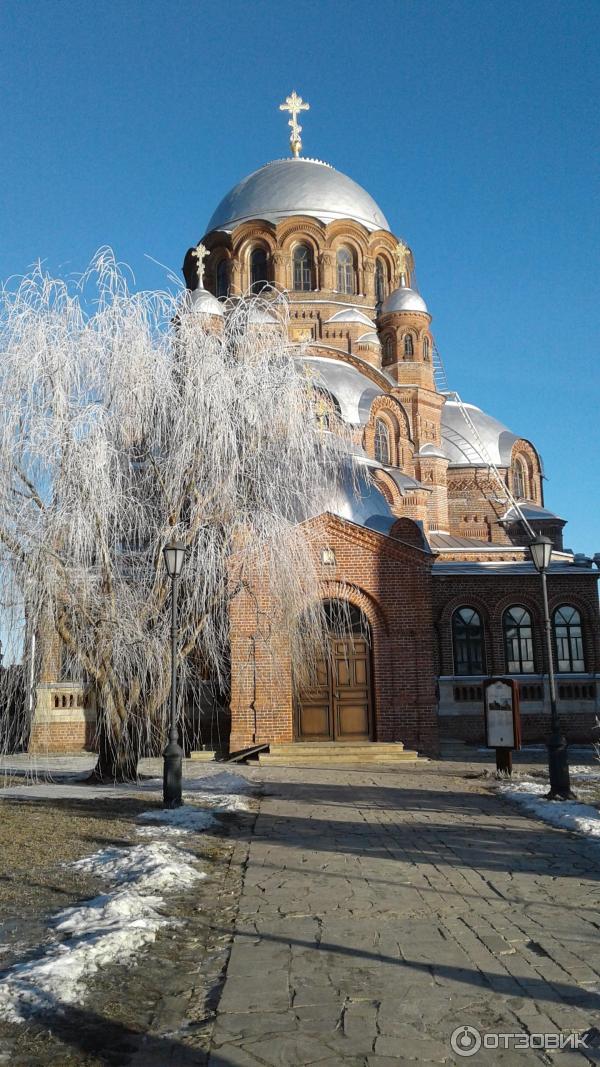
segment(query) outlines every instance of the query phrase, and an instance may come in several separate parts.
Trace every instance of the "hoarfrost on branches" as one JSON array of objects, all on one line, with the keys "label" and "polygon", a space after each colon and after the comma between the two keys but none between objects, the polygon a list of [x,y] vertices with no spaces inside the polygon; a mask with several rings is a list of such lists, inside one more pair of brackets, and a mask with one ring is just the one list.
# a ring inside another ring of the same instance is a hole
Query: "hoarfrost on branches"
[{"label": "hoarfrost on branches", "polygon": [[[344,443],[339,435],[325,432],[313,415],[311,381],[299,374],[287,339],[285,298],[273,295],[261,301],[269,315],[255,315],[260,296],[231,303],[221,332],[206,327],[206,317],[195,313],[188,293],[131,292],[111,252],[103,249],[77,285],[50,277],[40,268],[2,295],[0,387],[0,586],[4,622],[24,617],[27,647],[41,634],[31,680],[44,677],[45,657],[60,647],[70,676],[84,679],[96,697],[101,764],[119,777],[133,774],[139,752],[155,751],[162,740],[169,681],[168,599],[171,587],[162,562],[162,547],[174,536],[187,544],[187,558],[180,584],[180,692],[189,698],[205,678],[226,691],[228,671],[228,604],[245,585],[249,566],[260,560],[274,606],[269,625],[293,636],[293,657],[304,660],[317,645],[322,620],[318,600],[318,581],[307,531],[297,520],[323,510]],[[30,710],[25,699],[20,733],[26,740]]]}]

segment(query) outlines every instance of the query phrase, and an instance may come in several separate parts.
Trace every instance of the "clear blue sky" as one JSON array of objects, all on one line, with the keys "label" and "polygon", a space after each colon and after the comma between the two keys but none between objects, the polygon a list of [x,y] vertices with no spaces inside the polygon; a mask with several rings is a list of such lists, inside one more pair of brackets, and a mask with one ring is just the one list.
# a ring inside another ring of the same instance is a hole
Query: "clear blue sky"
[{"label": "clear blue sky", "polygon": [[216,203],[233,183],[268,160],[288,154],[286,118],[276,107],[293,87],[312,103],[304,119],[304,155],[325,159],[366,187],[416,254],[418,282],[434,316],[433,327],[452,387],[537,444],[546,463],[546,504],[569,519],[565,543],[581,551],[600,551],[599,489],[598,340],[600,332],[598,138],[600,7],[598,0],[524,0],[435,2],[326,0],[289,3],[189,0],[3,0],[0,11],[2,195],[0,199],[0,277],[23,272],[39,257],[60,273],[83,269],[98,246],[108,243],[134,270],[138,287],[164,287],[165,275],[145,254],[179,270],[185,248],[198,240]]}]

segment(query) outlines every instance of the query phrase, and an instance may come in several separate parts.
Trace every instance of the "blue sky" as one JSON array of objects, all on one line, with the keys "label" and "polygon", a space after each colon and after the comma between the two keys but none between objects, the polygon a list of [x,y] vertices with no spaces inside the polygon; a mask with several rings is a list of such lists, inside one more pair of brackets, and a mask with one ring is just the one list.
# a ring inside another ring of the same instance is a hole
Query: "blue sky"
[{"label": "blue sky", "polygon": [[39,256],[56,272],[81,271],[98,247],[107,243],[133,268],[138,287],[163,287],[166,275],[148,256],[179,270],[185,249],[200,237],[213,208],[232,184],[270,159],[287,155],[287,126],[277,106],[293,87],[311,102],[311,111],[303,117],[304,154],[327,160],[366,187],[415,252],[418,282],[434,316],[433,327],[452,387],[536,443],[546,463],[546,504],[567,518],[566,543],[577,550],[600,551],[598,376],[599,299],[598,130],[600,5],[597,0],[472,2],[315,0],[216,4],[197,0],[4,0],[0,10],[2,193],[0,200],[0,278],[24,272]]}]

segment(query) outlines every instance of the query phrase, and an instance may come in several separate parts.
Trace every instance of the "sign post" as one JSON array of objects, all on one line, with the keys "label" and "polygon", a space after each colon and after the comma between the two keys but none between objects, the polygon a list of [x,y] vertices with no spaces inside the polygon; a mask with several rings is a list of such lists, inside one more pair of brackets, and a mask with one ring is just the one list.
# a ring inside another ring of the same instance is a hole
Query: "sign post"
[{"label": "sign post", "polygon": [[484,709],[487,747],[496,749],[496,769],[510,775],[512,771],[512,752],[521,748],[520,712],[518,683],[513,679],[501,678],[489,678],[484,684]]}]

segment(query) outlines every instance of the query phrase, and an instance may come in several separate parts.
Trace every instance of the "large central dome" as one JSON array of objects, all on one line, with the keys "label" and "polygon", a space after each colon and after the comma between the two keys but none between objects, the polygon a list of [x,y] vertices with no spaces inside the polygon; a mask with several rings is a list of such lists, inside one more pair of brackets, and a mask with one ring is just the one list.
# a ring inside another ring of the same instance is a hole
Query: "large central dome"
[{"label": "large central dome", "polygon": [[338,219],[353,219],[371,231],[382,229],[389,230],[389,224],[378,206],[369,194],[353,180],[325,163],[300,157],[277,160],[267,164],[242,180],[223,198],[209,221],[206,231],[229,229],[245,221],[261,218],[274,223],[290,215],[309,215],[326,223]]}]

